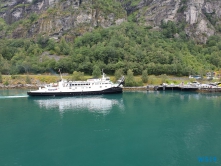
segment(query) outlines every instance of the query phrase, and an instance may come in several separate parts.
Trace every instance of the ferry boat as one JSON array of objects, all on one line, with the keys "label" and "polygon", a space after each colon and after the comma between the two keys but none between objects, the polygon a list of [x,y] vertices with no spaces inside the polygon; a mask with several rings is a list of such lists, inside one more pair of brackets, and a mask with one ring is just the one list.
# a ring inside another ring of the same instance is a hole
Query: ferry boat
[{"label": "ferry boat", "polygon": [[62,76],[60,72],[61,80],[57,83],[53,83],[45,85],[42,89],[40,86],[38,90],[30,91],[26,93],[30,96],[66,96],[85,95],[94,95],[107,94],[118,93],[122,93],[122,89],[124,81],[124,76],[123,76],[115,83],[111,82],[109,77],[106,77],[105,73],[102,74],[102,78],[97,78],[89,79],[86,81],[68,81],[62,78]]}]

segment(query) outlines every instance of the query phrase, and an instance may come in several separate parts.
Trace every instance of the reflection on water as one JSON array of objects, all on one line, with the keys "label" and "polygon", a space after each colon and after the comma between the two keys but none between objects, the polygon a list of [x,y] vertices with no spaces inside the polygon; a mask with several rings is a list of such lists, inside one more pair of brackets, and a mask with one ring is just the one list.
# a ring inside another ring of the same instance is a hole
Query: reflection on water
[{"label": "reflection on water", "polygon": [[221,97],[221,94],[216,92],[217,93],[194,93],[180,94],[180,97],[184,97],[182,98],[187,97],[188,97],[189,100],[193,99],[200,100],[203,98],[210,99],[210,100],[214,99],[219,98]]},{"label": "reflection on water", "polygon": [[19,89],[9,89],[11,90],[0,89],[0,99],[15,98],[24,98],[28,97],[28,96],[26,92],[26,91]]},{"label": "reflection on water", "polygon": [[213,100],[211,99],[216,99],[217,97],[217,99],[221,98],[221,93],[217,92],[207,92],[209,93],[203,92],[194,92],[178,91],[149,91],[148,94],[154,93],[155,95],[160,96],[164,95],[169,96],[176,96],[180,98],[181,100],[185,99],[192,100],[192,99],[199,100],[203,98],[209,99]]},{"label": "reflection on water", "polygon": [[55,98],[47,98],[35,99],[34,101],[39,104],[40,108],[44,108],[48,110],[51,109],[57,109],[62,113],[69,110],[75,111],[79,111],[80,110],[85,109],[91,112],[104,114],[104,115],[108,114],[113,106],[116,106],[123,110],[124,107],[122,95],[119,99],[119,97],[115,98],[112,97],[112,98],[104,96],[81,96],[79,97],[75,97]]},{"label": "reflection on water", "polygon": [[[209,163],[198,163],[198,156],[217,156],[217,162],[213,165],[220,165],[221,153],[221,146],[220,142],[221,138],[220,122],[221,112],[221,93],[213,93],[179,92],[155,92],[123,92],[122,94],[68,97],[40,97],[12,98],[0,99],[0,133],[2,133],[0,139],[0,165],[51,165],[52,162],[58,165],[81,165],[85,166],[102,165],[146,165],[161,166],[212,165]],[[19,96],[27,93],[20,91],[14,95]],[[12,96],[15,94],[4,92],[4,95]]]}]

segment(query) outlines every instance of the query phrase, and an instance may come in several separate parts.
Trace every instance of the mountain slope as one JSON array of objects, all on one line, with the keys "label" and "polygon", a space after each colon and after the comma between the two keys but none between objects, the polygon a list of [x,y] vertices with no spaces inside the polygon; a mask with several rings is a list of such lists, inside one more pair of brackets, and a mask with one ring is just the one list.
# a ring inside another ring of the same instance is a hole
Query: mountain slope
[{"label": "mountain slope", "polygon": [[185,24],[185,34],[196,41],[205,44],[209,36],[215,35],[221,33],[221,1],[217,0],[138,0],[0,0],[1,4],[0,9],[0,16],[3,20],[0,21],[1,38],[7,37],[14,38],[18,38],[25,37],[23,38],[34,37],[39,34],[46,35],[56,38],[66,35],[72,38],[81,35],[86,32],[91,31],[97,27],[101,27],[106,28],[114,25],[118,25],[125,21],[132,21],[150,27],[158,29],[164,20],[165,23],[169,20],[179,24]]},{"label": "mountain slope", "polygon": [[122,8],[119,2],[115,2],[111,4],[107,1],[97,0],[96,1],[90,0],[48,0],[10,0],[12,1],[1,0],[1,8],[0,17],[4,19],[5,23],[5,28],[7,24],[8,26],[6,29],[2,28],[1,35],[2,37],[21,38],[35,37],[39,34],[46,35],[50,36],[54,38],[58,38],[64,35],[68,36],[73,37],[80,35],[86,32],[91,31],[95,28],[100,26],[104,28],[113,25],[117,25],[121,23],[126,20],[126,12]]},{"label": "mountain slope", "polygon": [[133,70],[134,74],[140,75],[144,70],[148,70],[148,74],[170,74],[175,75],[204,74],[216,70],[220,70],[221,62],[220,9],[220,2],[215,0],[132,0],[23,0],[0,0],[0,73],[7,74],[30,73],[42,73],[56,71],[61,68],[63,72],[73,73],[73,71],[79,71],[91,74],[95,66],[105,70],[106,73],[112,74],[119,70],[125,73],[129,70]]}]

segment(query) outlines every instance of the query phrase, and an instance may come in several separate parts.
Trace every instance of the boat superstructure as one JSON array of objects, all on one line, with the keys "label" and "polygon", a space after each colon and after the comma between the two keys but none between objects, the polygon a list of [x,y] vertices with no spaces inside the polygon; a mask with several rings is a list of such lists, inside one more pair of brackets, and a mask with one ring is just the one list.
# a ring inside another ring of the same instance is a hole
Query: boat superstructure
[{"label": "boat superstructure", "polygon": [[30,91],[26,93],[30,96],[67,96],[82,95],[86,95],[105,94],[118,93],[122,93],[122,85],[124,81],[124,77],[123,76],[115,83],[112,82],[109,77],[107,77],[105,73],[103,73],[102,78],[97,78],[89,79],[86,81],[68,81],[62,78],[62,76],[61,75],[61,79],[62,80],[57,83],[53,83],[45,85],[45,87],[39,87],[39,89],[34,91]]}]

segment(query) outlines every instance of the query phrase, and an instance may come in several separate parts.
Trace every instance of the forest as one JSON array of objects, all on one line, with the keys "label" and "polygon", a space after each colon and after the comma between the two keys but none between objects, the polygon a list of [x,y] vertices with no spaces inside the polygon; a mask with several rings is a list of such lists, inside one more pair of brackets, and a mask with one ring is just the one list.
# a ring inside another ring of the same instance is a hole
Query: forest
[{"label": "forest", "polygon": [[184,31],[184,24],[177,24],[169,20],[167,23],[163,22],[161,24],[160,30],[155,30],[151,27],[147,27],[131,22],[126,22],[118,26],[114,26],[107,28],[97,28],[91,32],[87,32],[82,36],[77,37],[72,41],[67,41],[65,37],[62,37],[58,40],[51,39],[47,36],[39,35],[35,38],[29,39],[0,39],[0,72],[5,75],[11,75],[29,73],[37,74],[42,73],[50,73],[57,72],[59,68],[64,73],[72,73],[76,71],[91,75],[95,67],[102,69],[108,74],[112,75],[117,71],[121,71],[125,74],[130,70],[135,75],[141,75],[144,70],[149,74],[159,75],[163,74],[180,76],[184,76],[192,74],[197,74],[204,75],[209,71],[219,70],[221,65],[221,40],[220,36],[211,36],[206,44],[199,44],[187,38]]}]

